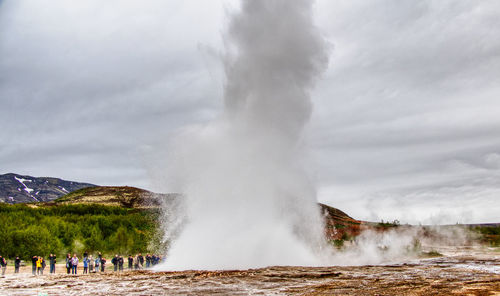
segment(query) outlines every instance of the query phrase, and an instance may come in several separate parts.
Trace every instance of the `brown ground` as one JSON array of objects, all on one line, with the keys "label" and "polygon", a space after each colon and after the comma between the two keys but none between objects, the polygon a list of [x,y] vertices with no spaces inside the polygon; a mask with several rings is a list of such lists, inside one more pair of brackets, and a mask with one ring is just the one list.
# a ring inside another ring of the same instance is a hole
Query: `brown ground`
[{"label": "brown ground", "polygon": [[[500,257],[496,252],[487,256],[465,255],[418,260],[408,263],[394,265],[330,267],[275,267],[237,271],[192,271],[172,272],[128,271],[121,273],[115,273],[110,270],[102,274],[69,276],[65,274],[47,275],[35,277],[29,274],[30,268],[25,269],[26,273],[15,275],[10,273],[0,280],[0,295],[500,295]],[[62,266],[57,272],[63,272]]]}]

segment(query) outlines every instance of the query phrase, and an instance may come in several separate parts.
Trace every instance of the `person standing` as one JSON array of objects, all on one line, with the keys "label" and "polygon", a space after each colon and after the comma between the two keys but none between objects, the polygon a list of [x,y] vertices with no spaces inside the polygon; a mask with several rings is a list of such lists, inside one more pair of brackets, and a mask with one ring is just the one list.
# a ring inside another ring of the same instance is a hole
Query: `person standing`
[{"label": "person standing", "polygon": [[89,255],[88,259],[89,261],[89,273],[92,272],[94,272],[94,261],[92,257],[92,255]]},{"label": "person standing", "polygon": [[36,272],[37,268],[36,263],[37,265],[38,258],[37,256],[33,256],[31,260],[32,260],[32,273],[35,277],[36,276]]},{"label": "person standing", "polygon": [[68,253],[66,257],[66,262],[67,274],[70,274],[71,268],[72,270],[71,255]]},{"label": "person standing", "polygon": [[42,265],[42,257],[40,257],[42,256],[38,257],[38,259],[36,263],[37,275],[39,275],[43,274]]},{"label": "person standing", "polygon": [[100,259],[98,256],[95,260],[95,272],[99,272],[100,270]]},{"label": "person standing", "polygon": [[21,260],[19,256],[18,255],[15,259],[15,273],[19,273],[19,271]]},{"label": "person standing", "polygon": [[43,275],[44,270],[46,266],[46,262],[42,256],[41,259],[41,275]]},{"label": "person standing", "polygon": [[151,256],[152,255],[148,254],[146,256],[146,268],[149,268],[151,264]]},{"label": "person standing", "polygon": [[83,260],[83,274],[87,274],[88,272],[88,264],[89,260],[88,257],[84,257]]},{"label": "person standing", "polygon": [[123,271],[124,260],[122,256],[119,256],[118,261],[118,265],[120,273],[121,272]]},{"label": "person standing", "polygon": [[104,272],[105,270],[106,259],[103,257],[100,259],[101,267],[101,272]]},{"label": "person standing", "polygon": [[140,262],[137,254],[134,258],[134,269],[137,270],[139,269],[139,266]]},{"label": "person standing", "polygon": [[50,253],[49,258],[50,271],[49,271],[51,274],[55,273],[56,256],[55,254],[51,254]]},{"label": "person standing", "polygon": [[76,252],[71,259],[72,270],[72,274],[77,274],[77,268],[79,261],[78,256],[77,258]]},{"label": "person standing", "polygon": [[131,270],[132,270],[133,266],[133,262],[134,258],[130,255],[128,257],[128,269]]},{"label": "person standing", "polygon": [[140,252],[138,257],[140,264],[140,268],[142,269],[144,265],[144,258]]},{"label": "person standing", "polygon": [[111,260],[111,264],[112,263],[114,267],[114,271],[116,272],[118,267],[118,256],[116,253],[115,258],[114,256]]},{"label": "person standing", "polygon": [[1,256],[0,257],[0,264],[2,271],[2,278],[5,274],[7,265],[7,260]]}]

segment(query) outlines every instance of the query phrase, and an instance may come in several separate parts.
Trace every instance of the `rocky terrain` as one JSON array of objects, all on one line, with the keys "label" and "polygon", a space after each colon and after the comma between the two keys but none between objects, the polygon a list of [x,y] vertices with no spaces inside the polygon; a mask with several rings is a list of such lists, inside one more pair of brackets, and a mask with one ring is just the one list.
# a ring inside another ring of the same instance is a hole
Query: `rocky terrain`
[{"label": "rocky terrain", "polygon": [[54,200],[71,192],[83,188],[97,186],[92,184],[69,181],[56,178],[46,177],[35,177],[10,173],[6,174],[0,175],[0,202],[11,203],[45,202]]},{"label": "rocky terrain", "polygon": [[104,273],[74,276],[65,274],[47,275],[35,277],[30,275],[27,267],[22,274],[7,273],[0,286],[0,295],[219,295],[478,295],[500,295],[500,259],[498,252],[483,249],[478,253],[476,249],[453,255],[428,259],[421,259],[386,265],[355,266],[305,267],[273,267],[243,270],[207,271],[179,271],[165,272],[143,271],[127,271],[119,274],[108,270]]}]

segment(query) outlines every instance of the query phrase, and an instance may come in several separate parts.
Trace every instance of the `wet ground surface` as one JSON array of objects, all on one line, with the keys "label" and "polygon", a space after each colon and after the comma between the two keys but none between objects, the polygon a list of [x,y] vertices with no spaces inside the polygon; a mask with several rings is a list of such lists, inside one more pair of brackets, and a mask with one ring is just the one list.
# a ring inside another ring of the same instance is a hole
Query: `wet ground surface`
[{"label": "wet ground surface", "polygon": [[171,272],[134,271],[119,273],[110,271],[100,274],[69,276],[64,274],[48,275],[35,277],[28,274],[9,274],[0,280],[0,295],[500,295],[500,254],[496,252],[489,254],[464,254],[426,259],[412,260],[401,264],[366,266],[316,267],[274,267],[258,269],[227,271],[193,271]]}]

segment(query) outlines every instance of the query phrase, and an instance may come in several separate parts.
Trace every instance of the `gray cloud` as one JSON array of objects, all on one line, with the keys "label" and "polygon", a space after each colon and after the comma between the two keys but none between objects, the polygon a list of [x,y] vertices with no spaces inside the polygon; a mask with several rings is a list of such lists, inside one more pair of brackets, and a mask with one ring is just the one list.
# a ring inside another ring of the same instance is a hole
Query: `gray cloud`
[{"label": "gray cloud", "polygon": [[494,164],[485,165],[487,158],[493,164],[500,149],[500,124],[499,77],[500,61],[499,20],[500,7],[497,2],[410,1],[339,1],[334,8],[327,2],[319,2],[318,14],[325,33],[335,46],[328,75],[321,83],[316,96],[316,111],[311,128],[311,139],[319,167],[320,199],[339,206],[356,216],[368,219],[390,219],[395,217],[405,221],[435,221],[437,216],[445,217],[442,222],[492,221],[498,218],[499,202],[493,200],[500,194],[500,190],[493,180],[498,178],[500,171]]},{"label": "gray cloud", "polygon": [[144,151],[159,138],[166,138],[172,131],[185,124],[205,120],[214,116],[215,108],[221,103],[209,98],[219,96],[221,86],[216,86],[205,64],[209,58],[197,45],[219,39],[218,29],[223,19],[220,3],[201,12],[194,2],[188,3],[157,1],[86,1],[81,3],[25,1],[3,1],[0,12],[0,96],[2,107],[0,111],[1,136],[0,161],[4,172],[13,171],[36,175],[50,175],[102,184],[125,184],[149,186],[144,167]]},{"label": "gray cloud", "polygon": [[[315,3],[316,22],[331,45],[330,66],[313,93],[314,110],[306,135],[306,142],[313,160],[311,166],[318,185],[319,199],[338,207],[361,219],[399,219],[403,221],[435,221],[439,216],[444,223],[498,221],[500,162],[500,38],[500,4],[496,1],[322,1]],[[217,60],[218,50],[223,47],[220,33],[226,22],[224,11],[237,8],[235,2],[214,2],[204,6],[198,1],[82,1],[78,2],[11,0],[0,3],[0,160],[2,173],[13,172],[42,176],[46,175],[101,184],[135,185],[154,189],[148,166],[169,166],[162,157],[167,151],[169,137],[184,125],[206,123],[222,111],[222,67]]]}]

